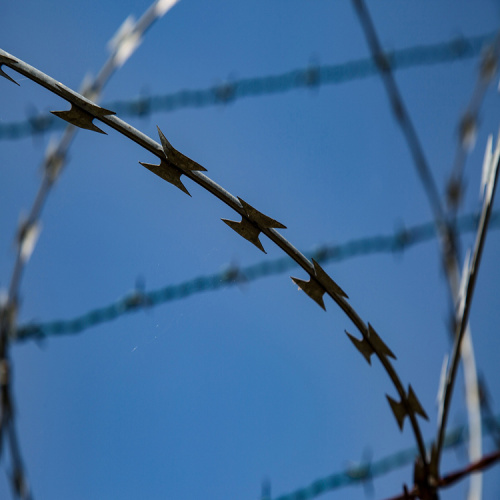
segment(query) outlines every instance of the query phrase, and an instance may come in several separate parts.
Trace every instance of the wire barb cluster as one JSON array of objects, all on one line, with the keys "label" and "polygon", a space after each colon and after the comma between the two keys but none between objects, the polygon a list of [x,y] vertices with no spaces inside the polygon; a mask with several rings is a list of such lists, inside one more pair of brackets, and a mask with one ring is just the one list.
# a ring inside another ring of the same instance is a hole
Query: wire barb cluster
[{"label": "wire barb cluster", "polygon": [[[247,218],[256,225],[259,230],[267,236],[302,267],[308,274],[310,278],[310,290],[315,289],[314,296],[328,294],[339,306],[350,319],[376,354],[396,389],[402,401],[406,399],[406,394],[397,374],[383,352],[379,352],[379,347],[370,340],[368,328],[354,309],[346,300],[346,293],[339,293],[339,288],[328,274],[318,266],[316,262],[312,263],[274,229],[269,226],[269,217],[262,218],[260,212],[242,205],[240,200],[231,195],[217,184],[200,172],[186,169],[183,172],[194,181],[213,194],[243,217]],[[8,57],[10,61],[9,66],[13,69],[68,101],[72,105],[77,105],[97,119],[154,154],[161,159],[165,159],[165,152],[162,146],[114,115],[102,112],[100,107],[89,101],[79,94],[60,84],[50,77],[33,67],[0,49],[0,56],[4,55]],[[419,450],[420,457],[424,465],[426,460],[424,444],[419,426],[412,412],[408,411],[413,431]],[[180,156],[174,154],[172,158],[181,164],[185,155]]]},{"label": "wire barb cluster", "polygon": [[[500,159],[500,137],[495,152],[491,153],[485,177],[486,192],[471,264],[464,270],[463,291],[457,313],[456,336],[446,382],[437,439],[429,461],[416,415],[428,418],[411,385],[405,390],[389,358],[397,358],[369,322],[367,326],[348,301],[349,297],[313,257],[310,261],[275,230],[286,229],[284,225],[262,213],[241,199],[230,194],[203,173],[206,169],[173,147],[159,128],[160,145],[116,116],[116,112],[98,105],[90,97],[96,96],[96,87],[89,88],[86,96],[73,91],[31,66],[0,49],[0,75],[17,84],[1,67],[7,66],[69,102],[71,110],[51,112],[74,126],[100,133],[105,133],[94,123],[94,119],[102,122],[158,157],[161,164],[138,163],[190,196],[180,177],[185,175],[225,203],[242,217],[241,221],[221,219],[238,234],[265,252],[259,237],[263,233],[308,273],[308,280],[291,278],[299,287],[321,307],[325,310],[324,295],[330,296],[354,324],[363,337],[358,339],[346,331],[353,344],[370,364],[373,354],[377,357],[391,380],[399,396],[399,401],[389,396],[388,401],[400,429],[408,416],[417,444],[414,485],[410,491],[405,485],[403,498],[437,499],[437,489],[448,485],[474,470],[480,470],[500,458],[499,453],[472,464],[466,471],[443,477],[439,475],[440,455],[444,447],[447,416],[457,369],[461,341],[466,331],[472,296],[486,233],[491,216],[493,198],[497,182]],[[449,242],[455,240],[445,217],[438,193],[417,136],[391,73],[397,65],[382,51],[372,24],[362,0],[353,0],[372,49],[374,63],[382,75],[388,91],[394,114],[405,134],[434,212],[437,229],[443,239]],[[0,426],[0,452],[5,435],[9,439],[14,471],[12,482],[19,498],[30,498],[15,433],[13,405],[10,384],[8,346],[12,338],[20,339],[37,336],[32,325],[16,331],[17,284],[10,287],[8,304],[0,309],[0,379],[1,401]],[[19,256],[13,276],[18,276],[32,251],[40,228],[35,217],[30,217],[19,230]],[[115,65],[122,64],[138,44],[141,36],[125,24],[115,38]],[[57,177],[65,158],[64,150],[56,150],[47,154],[47,177],[39,192],[44,193]],[[228,85],[213,92],[217,102],[226,102],[242,95],[236,87]],[[139,293],[129,297],[122,303],[123,311],[133,310],[149,304],[147,297]],[[321,73],[313,67],[303,78],[301,85],[313,86],[321,83]],[[275,77],[270,77],[270,89],[288,90],[286,84],[276,85]],[[90,312],[90,324],[100,322],[99,313]],[[311,486],[314,494],[323,491],[322,486],[315,483]],[[493,64],[485,64],[484,74],[494,72]],[[157,12],[165,8],[165,2],[156,2]],[[235,281],[240,276],[236,274],[226,276],[228,281]],[[36,201],[34,213],[38,213],[42,203]],[[254,88],[254,96],[263,92]],[[362,473],[363,480],[368,477],[368,473]],[[18,278],[13,278],[13,283],[18,283]]]}]

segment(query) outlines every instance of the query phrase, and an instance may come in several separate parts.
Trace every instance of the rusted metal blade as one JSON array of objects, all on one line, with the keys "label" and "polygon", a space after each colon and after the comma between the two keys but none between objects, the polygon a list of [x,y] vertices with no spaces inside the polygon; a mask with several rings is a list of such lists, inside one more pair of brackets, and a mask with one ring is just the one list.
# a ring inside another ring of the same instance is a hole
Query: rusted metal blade
[{"label": "rusted metal blade", "polygon": [[411,386],[412,385],[409,385],[408,392],[408,397],[407,395],[408,402],[413,411],[418,414],[423,418],[426,420],[429,420],[429,418],[419,401]]},{"label": "rusted metal blade", "polygon": [[171,145],[162,132],[159,127],[157,127],[163,150],[167,159],[176,166],[184,170],[199,171],[207,171],[204,167],[189,158],[177,150]]},{"label": "rusted metal blade", "polygon": [[92,121],[96,117],[91,114],[83,109],[74,104],[71,104],[71,109],[67,111],[51,111],[51,113],[68,122],[78,127],[94,131],[103,134],[108,134],[92,123]]},{"label": "rusted metal blade", "polygon": [[247,203],[238,196],[238,199],[242,205],[249,219],[257,224],[260,228],[277,228],[286,229],[286,226],[275,220],[263,214]]},{"label": "rusted metal blade", "polygon": [[406,411],[405,406],[403,402],[398,402],[392,398],[390,396],[386,395],[387,398],[397,422],[399,427],[401,431],[403,430],[404,420],[407,414]]},{"label": "rusted metal blade", "polygon": [[221,219],[239,234],[252,243],[265,253],[267,253],[264,249],[258,237],[261,232],[261,229],[274,228],[286,228],[286,226],[271,218],[263,214],[238,197],[239,200],[245,213],[240,222],[225,219]]},{"label": "rusted metal blade", "polygon": [[326,310],[323,298],[323,294],[327,292],[332,295],[347,298],[348,296],[321,267],[314,259],[312,259],[314,270],[314,277],[311,273],[310,281],[306,281],[292,277],[291,278],[299,287],[325,310]]},{"label": "rusted metal blade", "polygon": [[364,338],[359,340],[346,331],[346,333],[355,346],[365,358],[367,362],[371,365],[371,356],[376,350],[379,354],[391,357],[396,360],[396,356],[394,354],[387,346],[378,335],[370,324],[368,324],[368,338]]},{"label": "rusted metal blade", "polygon": [[311,298],[323,309],[326,311],[326,308],[323,300],[323,296],[326,290],[312,277],[309,281],[305,281],[297,278],[291,277],[292,281]]},{"label": "rusted metal blade", "polygon": [[314,259],[312,259],[316,276],[324,287],[326,291],[339,296],[346,298],[348,298],[347,294],[343,291],[339,285],[330,277]]},{"label": "rusted metal blade", "polygon": [[403,428],[405,417],[411,413],[413,414],[417,413],[428,421],[428,417],[415,394],[410,384],[406,396],[399,402],[387,395],[386,396],[401,431]]},{"label": "rusted metal blade", "polygon": [[166,181],[172,184],[187,194],[187,195],[191,196],[189,192],[180,179],[182,172],[175,167],[170,165],[165,161],[161,160],[160,164],[158,165],[148,163],[138,162],[142,165]]},{"label": "rusted metal blade", "polygon": [[224,219],[220,219],[224,222],[235,231],[243,237],[252,243],[258,248],[265,253],[267,253],[264,249],[258,237],[261,231],[257,226],[248,219],[243,216],[241,222]]}]

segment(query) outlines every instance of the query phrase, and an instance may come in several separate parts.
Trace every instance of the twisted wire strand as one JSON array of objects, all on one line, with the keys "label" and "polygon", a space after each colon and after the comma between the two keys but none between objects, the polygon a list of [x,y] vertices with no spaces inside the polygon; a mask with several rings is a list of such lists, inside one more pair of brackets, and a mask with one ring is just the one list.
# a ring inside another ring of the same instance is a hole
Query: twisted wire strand
[{"label": "twisted wire strand", "polygon": [[[226,104],[243,98],[277,94],[299,89],[341,84],[360,79],[375,76],[378,71],[377,66],[370,57],[339,64],[311,66],[280,74],[229,81],[219,86],[194,90],[180,90],[172,93],[106,103],[102,106],[112,110],[124,117],[143,117],[156,112],[170,112],[187,108],[197,109],[217,105]],[[462,37],[431,45],[421,45],[386,53],[387,63],[393,71],[415,67],[447,63],[477,57],[485,43],[494,38],[494,32],[467,38]],[[57,129],[62,129],[65,125],[51,114],[41,114],[23,121],[7,123],[0,123],[0,140],[13,140]]]},{"label": "twisted wire strand", "polygon": [[[15,335],[15,341],[42,340],[52,336],[80,333],[97,325],[117,319],[124,315],[170,302],[187,298],[195,294],[217,290],[260,279],[265,277],[283,273],[297,267],[295,262],[287,258],[280,258],[270,261],[263,261],[256,264],[240,268],[232,266],[220,272],[207,276],[199,276],[181,283],[146,292],[138,290],[107,306],[95,308],[74,318],[66,320],[55,320],[44,322],[30,322],[19,326]],[[365,256],[373,254],[402,252],[417,244],[426,242],[436,237],[435,227],[432,221],[401,230],[392,235],[382,235],[352,240],[340,245],[322,245],[305,253],[306,257],[313,258],[319,263],[338,262],[358,256]],[[480,215],[471,213],[458,218],[457,229],[461,232],[474,232]],[[500,210],[492,214],[490,229],[500,229]]]}]

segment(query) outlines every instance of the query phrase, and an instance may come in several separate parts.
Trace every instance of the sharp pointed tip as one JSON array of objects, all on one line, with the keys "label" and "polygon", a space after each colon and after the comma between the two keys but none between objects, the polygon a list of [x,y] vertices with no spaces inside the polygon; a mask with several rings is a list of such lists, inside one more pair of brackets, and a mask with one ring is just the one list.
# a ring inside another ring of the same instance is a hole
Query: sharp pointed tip
[{"label": "sharp pointed tip", "polygon": [[164,141],[162,140],[166,140],[165,136],[162,131],[159,127],[158,125],[157,128],[158,134],[162,142]]},{"label": "sharp pointed tip", "polygon": [[1,69],[2,64],[1,66],[0,64],[0,76],[2,76],[8,80],[19,86],[20,86],[20,84],[7,74]]},{"label": "sharp pointed tip", "polygon": [[255,244],[254,245],[264,253],[267,254],[267,253],[264,248],[258,237],[257,236],[256,241],[250,241]]}]

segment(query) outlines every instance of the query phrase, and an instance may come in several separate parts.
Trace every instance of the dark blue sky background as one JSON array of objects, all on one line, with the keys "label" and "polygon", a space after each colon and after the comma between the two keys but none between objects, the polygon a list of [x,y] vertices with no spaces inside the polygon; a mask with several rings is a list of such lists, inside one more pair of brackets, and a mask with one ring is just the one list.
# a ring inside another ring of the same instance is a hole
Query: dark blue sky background
[{"label": "dark blue sky background", "polygon": [[[384,395],[397,395],[377,360],[369,367],[343,332],[355,328],[332,301],[326,298],[326,314],[291,282],[290,275],[305,279],[305,272],[298,270],[200,295],[125,316],[82,333],[12,346],[18,430],[30,482],[36,499],[257,499],[263,479],[269,478],[274,498],[360,461],[368,449],[376,460],[415,443],[408,424],[401,434]],[[204,166],[214,181],[288,227],[280,232],[300,250],[382,234],[431,220],[431,212],[401,132],[393,117],[379,76],[344,83],[237,100],[233,103],[124,119],[157,141],[157,124],[175,147]],[[184,181],[192,199],[138,165],[156,158],[104,125],[105,136],[82,130],[70,151],[70,159],[44,210],[41,236],[23,278],[20,322],[70,318],[121,298],[142,281],[146,290],[284,256],[264,235],[265,255],[221,222],[221,218],[240,220],[231,210],[188,179]],[[244,78],[281,73],[313,64],[337,64],[370,56],[354,8],[347,1],[301,0],[247,2],[182,0],[149,30],[140,48],[107,85],[102,102],[214,86]],[[448,350],[449,300],[435,240],[398,253],[373,255],[323,265],[349,296],[360,316],[371,323],[396,355],[394,365],[405,385],[411,383],[431,420],[420,422],[426,441],[436,433],[436,396],[443,357]],[[106,45],[128,14],[142,15],[150,0],[68,2],[48,0],[4,3],[0,47],[76,90],[87,73],[96,73],[107,57]],[[478,73],[478,59],[401,70],[395,74],[442,194],[455,156],[458,122],[471,97]],[[493,0],[400,2],[380,0],[368,4],[384,47],[393,50],[489,33],[498,28],[500,5]],[[20,216],[29,210],[40,180],[39,166],[51,134],[0,142],[0,287],[7,288],[14,261],[13,239]],[[489,384],[494,409],[499,409],[499,231],[489,232],[471,316],[477,364]],[[23,120],[37,112],[68,109],[66,102],[7,69],[21,87],[1,79],[0,124]],[[482,109],[476,148],[467,161],[464,212],[477,210],[482,161],[487,135],[498,131],[499,102],[495,83],[487,95]],[[376,498],[394,495],[413,479],[410,466],[374,481]],[[466,423],[462,376],[460,372],[450,418],[451,426]],[[485,474],[484,499],[500,497],[498,466]],[[363,499],[366,491],[360,485],[326,494],[324,498]],[[444,473],[466,463],[465,448],[444,455]],[[443,499],[464,498],[466,483],[442,494]],[[10,496],[5,472],[0,475],[0,498]],[[463,250],[474,241],[470,234],[463,237]],[[491,439],[484,438],[485,452],[492,449]]]}]

